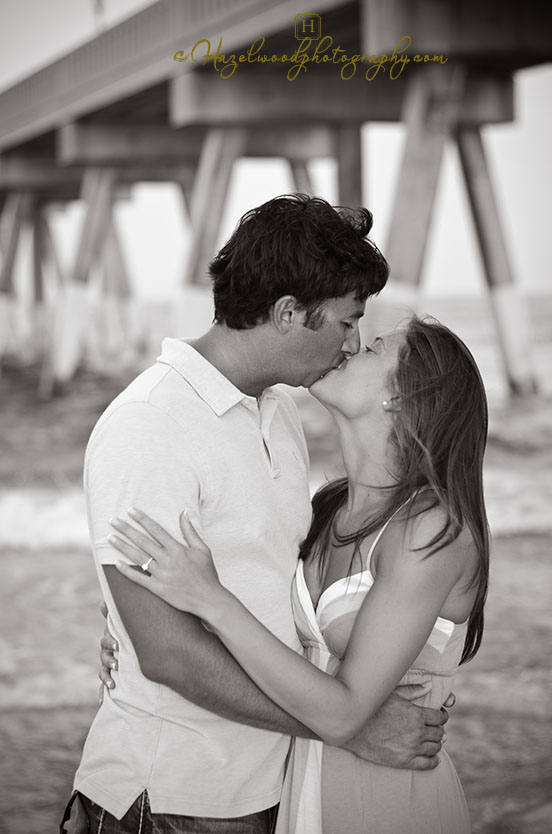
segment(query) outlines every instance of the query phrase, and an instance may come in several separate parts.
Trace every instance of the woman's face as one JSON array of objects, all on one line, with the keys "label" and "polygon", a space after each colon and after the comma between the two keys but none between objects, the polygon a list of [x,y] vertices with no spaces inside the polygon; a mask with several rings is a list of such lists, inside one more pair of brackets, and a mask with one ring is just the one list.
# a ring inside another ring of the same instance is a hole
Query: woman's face
[{"label": "woman's face", "polygon": [[381,413],[383,401],[390,401],[392,393],[388,385],[388,381],[398,362],[398,351],[405,341],[406,333],[405,329],[396,329],[377,337],[367,348],[361,348],[359,353],[343,363],[340,367],[330,372],[310,386],[310,393],[332,411],[336,411],[352,419],[356,417],[366,417],[374,413]]}]

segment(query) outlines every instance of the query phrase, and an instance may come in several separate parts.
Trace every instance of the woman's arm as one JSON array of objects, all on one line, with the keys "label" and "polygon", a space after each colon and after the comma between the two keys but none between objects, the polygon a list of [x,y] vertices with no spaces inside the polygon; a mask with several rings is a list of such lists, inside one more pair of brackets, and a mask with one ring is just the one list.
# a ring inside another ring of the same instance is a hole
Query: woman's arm
[{"label": "woman's arm", "polygon": [[[336,678],[321,671],[283,644],[270,632],[220,583],[208,549],[185,517],[181,527],[188,545],[178,557],[165,546],[155,552],[151,578],[121,564],[121,572],[158,594],[175,607],[190,611],[206,621],[251,678],[277,704],[311,729],[327,743],[340,746],[353,737],[381,706],[422,649],[451,590],[461,575],[462,564],[455,543],[424,560],[424,551],[413,552],[409,549],[419,546],[416,534],[410,536],[403,552],[381,560],[376,579],[358,614],[345,657]],[[157,527],[154,534],[158,542],[161,534]]]},{"label": "woman's arm", "polygon": [[284,709],[308,726],[327,743],[339,747],[356,734],[388,697],[423,648],[454,582],[447,582],[436,565],[437,559],[422,564],[417,554],[403,554],[413,562],[404,569],[380,571],[358,614],[345,657],[335,678],[321,671],[279,641],[226,589],[217,592],[204,614],[211,627],[244,669],[263,691]]}]

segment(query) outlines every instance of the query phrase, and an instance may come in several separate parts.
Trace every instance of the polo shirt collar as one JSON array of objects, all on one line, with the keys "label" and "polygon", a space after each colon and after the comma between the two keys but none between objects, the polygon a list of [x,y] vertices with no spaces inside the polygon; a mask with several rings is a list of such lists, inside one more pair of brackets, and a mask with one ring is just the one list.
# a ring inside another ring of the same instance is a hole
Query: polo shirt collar
[{"label": "polo shirt collar", "polygon": [[230,409],[242,401],[253,400],[235,386],[184,339],[165,338],[162,343],[162,353],[156,360],[173,368],[193,387],[196,392],[211,408],[218,417],[222,416]]}]

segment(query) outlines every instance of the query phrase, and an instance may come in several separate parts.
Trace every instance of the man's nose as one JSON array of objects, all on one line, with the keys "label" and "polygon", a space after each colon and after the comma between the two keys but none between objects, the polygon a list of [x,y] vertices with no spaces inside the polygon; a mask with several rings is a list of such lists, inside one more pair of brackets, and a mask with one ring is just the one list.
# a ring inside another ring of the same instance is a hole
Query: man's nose
[{"label": "man's nose", "polygon": [[358,353],[360,349],[360,335],[358,325],[357,325],[347,338],[343,344],[342,349],[343,353],[347,356],[347,358]]}]

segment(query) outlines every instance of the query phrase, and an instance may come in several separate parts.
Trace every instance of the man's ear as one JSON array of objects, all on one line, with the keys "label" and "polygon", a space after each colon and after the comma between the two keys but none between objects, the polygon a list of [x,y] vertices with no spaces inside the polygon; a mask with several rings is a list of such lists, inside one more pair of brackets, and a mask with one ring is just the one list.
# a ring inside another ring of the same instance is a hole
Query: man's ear
[{"label": "man's ear", "polygon": [[297,315],[300,311],[298,309],[298,303],[296,297],[289,295],[279,297],[272,307],[270,313],[270,318],[273,325],[283,336],[290,331],[294,325],[297,319]]}]

